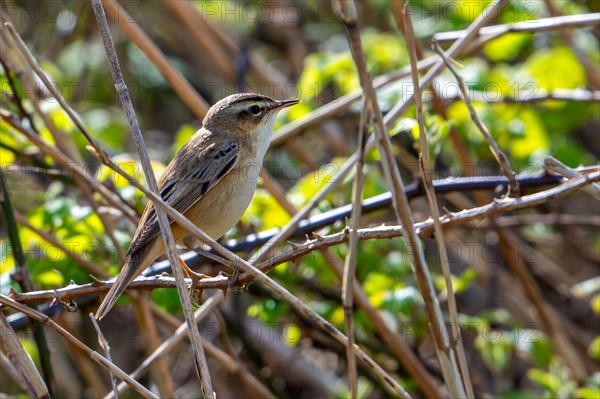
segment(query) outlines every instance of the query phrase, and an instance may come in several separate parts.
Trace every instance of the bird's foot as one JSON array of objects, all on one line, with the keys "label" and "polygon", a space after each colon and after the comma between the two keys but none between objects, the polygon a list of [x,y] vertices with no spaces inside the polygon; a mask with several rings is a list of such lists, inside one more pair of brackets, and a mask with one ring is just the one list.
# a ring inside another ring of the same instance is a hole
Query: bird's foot
[{"label": "bird's foot", "polygon": [[198,282],[199,281],[211,277],[206,275],[192,271],[189,267],[183,260],[180,256],[179,258],[181,267],[189,278],[191,279],[191,283],[189,289],[189,294],[192,300],[192,302],[195,306],[199,306],[200,300],[203,290],[196,287]]}]

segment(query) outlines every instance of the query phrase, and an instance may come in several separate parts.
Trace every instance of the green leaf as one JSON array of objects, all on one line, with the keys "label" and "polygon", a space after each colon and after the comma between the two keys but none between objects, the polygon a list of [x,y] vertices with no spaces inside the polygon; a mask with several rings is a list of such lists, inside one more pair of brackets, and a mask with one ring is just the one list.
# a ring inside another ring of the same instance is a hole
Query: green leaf
[{"label": "green leaf", "polygon": [[541,368],[547,368],[550,364],[553,354],[553,349],[551,343],[543,332],[536,330],[518,328],[513,331],[514,342],[518,342],[519,349],[529,354],[536,367]]},{"label": "green leaf", "polygon": [[593,359],[597,361],[600,361],[600,336],[596,336],[590,344],[587,351],[588,355]]},{"label": "green leaf", "polygon": [[561,382],[559,378],[552,374],[541,370],[535,369],[530,369],[527,373],[527,377],[541,386],[552,393],[556,393],[560,388]]},{"label": "green leaf", "polygon": [[581,399],[596,399],[600,398],[600,389],[595,387],[585,387],[583,388],[579,388],[576,392],[576,398]]},{"label": "green leaf", "polygon": [[175,137],[175,141],[173,145],[173,154],[177,153],[191,138],[197,130],[190,125],[183,125],[177,132]]},{"label": "green leaf", "polygon": [[385,296],[389,290],[394,286],[394,282],[387,274],[375,272],[370,272],[363,283],[363,287],[365,292],[373,306],[378,307],[382,306],[385,300]]},{"label": "green leaf", "polygon": [[600,314],[600,294],[596,295],[591,299],[591,306],[594,312],[598,314]]},{"label": "green leaf", "polygon": [[381,306],[393,312],[408,315],[412,314],[414,307],[416,303],[422,302],[421,294],[419,292],[415,287],[410,286],[396,289],[390,292],[386,292],[383,296],[383,304]]},{"label": "green leaf", "polygon": [[573,89],[586,86],[586,76],[582,66],[570,48],[566,47],[554,47],[554,48],[538,51],[531,56],[524,64],[529,69],[531,76],[538,82],[540,89],[551,90],[560,88],[567,89]]},{"label": "green leaf", "polygon": [[483,50],[488,59],[495,62],[504,61],[510,61],[516,57],[524,46],[531,41],[531,35],[527,33],[509,33],[489,42],[484,46]]},{"label": "green leaf", "polygon": [[38,281],[45,286],[50,287],[59,287],[64,285],[64,279],[62,273],[55,269],[50,270],[38,275],[37,278]]},{"label": "green leaf", "polygon": [[290,219],[289,215],[279,202],[265,190],[261,188],[257,189],[249,206],[242,217],[242,223],[254,225],[257,228],[267,230],[271,228],[280,227],[284,226]]},{"label": "green leaf", "polygon": [[302,333],[300,328],[294,323],[290,323],[285,326],[283,333],[283,339],[286,344],[294,348],[300,341],[302,337]]},{"label": "green leaf", "polygon": [[482,355],[483,361],[490,370],[498,374],[504,371],[510,363],[514,349],[514,344],[510,339],[509,335],[506,331],[486,329],[476,337],[475,345]]}]

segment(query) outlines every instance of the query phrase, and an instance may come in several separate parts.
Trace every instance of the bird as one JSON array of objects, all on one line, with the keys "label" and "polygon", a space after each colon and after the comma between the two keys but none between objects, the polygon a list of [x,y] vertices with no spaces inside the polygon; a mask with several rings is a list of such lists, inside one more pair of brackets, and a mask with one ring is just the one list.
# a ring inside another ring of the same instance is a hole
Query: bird
[{"label": "bird", "polygon": [[[254,194],[265,154],[269,146],[277,114],[281,109],[297,104],[299,100],[276,100],[260,94],[242,93],[228,96],[218,101],[210,108],[202,122],[202,126],[181,149],[168,165],[159,182],[159,191],[163,200],[185,216],[212,238],[216,240],[236,225],[249,205]],[[130,283],[165,252],[165,246],[161,234],[154,205],[148,201],[125,257],[121,271],[97,311],[95,316],[99,320],[104,318]],[[169,219],[176,244],[184,244],[193,237],[189,232]],[[186,269],[185,263],[181,260],[182,266]]]}]

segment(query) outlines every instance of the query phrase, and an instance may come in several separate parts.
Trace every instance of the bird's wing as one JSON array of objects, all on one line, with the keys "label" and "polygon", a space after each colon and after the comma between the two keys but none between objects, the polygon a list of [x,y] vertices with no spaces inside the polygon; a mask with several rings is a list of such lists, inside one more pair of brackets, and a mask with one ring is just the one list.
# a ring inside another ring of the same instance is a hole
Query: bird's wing
[{"label": "bird's wing", "polygon": [[[189,209],[221,180],[226,174],[232,170],[237,161],[241,145],[237,139],[230,139],[218,145],[214,144],[203,154],[199,156],[190,164],[185,165],[186,170],[161,183],[160,194],[164,201],[181,213],[185,213]],[[129,251],[134,252],[149,242],[160,233],[160,229],[154,205],[149,203],[143,215]],[[183,169],[175,167],[184,165],[174,165],[172,169]],[[176,164],[181,158],[172,161]],[[173,219],[169,218],[170,224]]]}]

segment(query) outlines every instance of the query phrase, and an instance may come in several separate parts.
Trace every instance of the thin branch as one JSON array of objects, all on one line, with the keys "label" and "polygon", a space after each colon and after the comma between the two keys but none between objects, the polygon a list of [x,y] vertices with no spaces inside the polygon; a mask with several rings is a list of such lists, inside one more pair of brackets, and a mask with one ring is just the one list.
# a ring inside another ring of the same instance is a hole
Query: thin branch
[{"label": "thin branch", "polygon": [[[550,91],[543,90],[527,92],[520,92],[513,96],[504,96],[501,92],[472,90],[467,88],[470,101],[477,101],[487,103],[535,103],[553,100],[564,101],[587,102],[600,102],[600,91],[592,91],[581,89],[554,89]],[[454,101],[464,99],[460,93],[448,95],[445,89],[435,94],[447,101]]]},{"label": "thin branch", "polygon": [[118,377],[129,384],[134,390],[144,397],[158,399],[155,395],[133,379],[126,373],[100,354],[91,349],[55,322],[49,317],[40,312],[30,308],[4,295],[0,294],[0,304],[16,310],[23,313],[29,317],[38,321],[55,330],[69,342],[82,351],[92,360]]},{"label": "thin branch", "polygon": [[3,311],[0,308],[0,346],[9,359],[11,364],[16,370],[20,377],[27,387],[27,392],[33,397],[38,398],[51,399],[47,386],[28,353],[26,352],[17,335],[12,328]]},{"label": "thin branch", "polygon": [[[476,47],[470,46],[470,44],[477,35],[479,30],[498,15],[502,9],[508,2],[508,0],[493,0],[471,24],[465,32],[465,35],[460,38],[448,49],[447,54],[448,58],[454,58],[463,53],[472,50]],[[402,102],[395,105],[388,113],[385,118],[386,125],[390,126],[405,112],[414,100],[414,96],[411,95]],[[422,92],[444,68],[444,62],[440,57],[436,57],[435,63],[422,78],[420,88]],[[481,38],[479,45],[495,37],[494,35],[489,35]]]},{"label": "thin branch", "polygon": [[[84,296],[105,294],[111,287],[114,281],[103,281],[97,280],[93,282],[79,285],[75,284],[70,284],[66,287],[49,290],[35,291],[24,293],[11,292],[10,297],[19,302],[24,303],[39,303],[55,301],[62,303],[70,303],[75,299]],[[134,289],[151,290],[159,288],[176,288],[177,284],[174,278],[160,275],[148,277],[141,276],[136,278],[128,287],[128,289]],[[228,279],[224,276],[217,276],[198,281],[196,289],[222,289],[227,287]],[[184,279],[187,287],[191,284],[191,279]]]},{"label": "thin branch", "polygon": [[[140,330],[140,338],[146,355],[150,354],[161,345],[157,330],[156,324],[152,316],[151,308],[150,291],[144,291],[139,294],[133,304],[134,315]],[[159,393],[162,398],[172,398],[177,397],[173,379],[169,371],[169,366],[165,359],[158,359],[150,369],[150,377],[154,382],[158,389]]]},{"label": "thin branch", "polygon": [[73,250],[68,248],[54,236],[48,232],[40,229],[32,225],[29,221],[26,216],[15,210],[14,215],[18,224],[28,229],[55,247],[59,249],[76,263],[91,274],[104,278],[108,277],[108,273],[102,268],[86,259],[81,255]]},{"label": "thin branch", "polygon": [[[442,226],[446,229],[472,221],[480,221],[494,215],[510,212],[535,206],[566,196],[594,182],[600,181],[600,170],[586,175],[582,175],[550,189],[516,199],[510,198],[496,199],[492,202],[480,207],[468,209],[455,213],[450,213],[441,217]],[[291,248],[272,257],[257,266],[261,271],[266,272],[278,265],[301,257],[316,250],[346,243],[349,235],[346,229],[341,232],[308,240],[302,243],[295,243]],[[112,282],[98,282],[82,285],[73,285],[55,290],[24,293],[11,292],[11,297],[21,303],[49,302],[58,297],[68,302],[78,297],[106,292],[110,289]],[[403,236],[403,230],[401,226],[394,225],[370,228],[358,229],[359,240],[382,239],[388,239]],[[172,277],[154,277],[139,277],[134,280],[129,287],[134,288],[152,289],[157,288],[173,288],[177,285]],[[223,276],[200,280],[197,284],[198,289],[226,289],[229,280]],[[415,228],[420,235],[430,235],[433,231],[433,221],[429,219],[423,222],[415,223]],[[592,217],[588,220],[592,227],[600,227],[600,218]],[[252,275],[241,278],[241,283],[248,284],[253,280]],[[526,224],[530,216],[537,216],[532,221],[539,221],[538,215],[523,215],[518,218],[524,218]],[[510,226],[515,225],[510,216],[505,225]],[[574,215],[564,215],[568,218],[562,222],[569,223]],[[500,226],[504,224],[500,219]]]},{"label": "thin branch", "polygon": [[[565,165],[554,157],[549,156],[544,159],[544,167],[548,170],[555,173],[559,174],[567,178],[574,178],[581,175],[580,173]],[[600,185],[592,183],[588,186],[583,188],[582,190],[591,195],[595,199],[600,201]]]},{"label": "thin branch", "polygon": [[438,360],[451,397],[465,397],[465,388],[461,378],[453,347],[443,337],[448,337],[444,320],[421,244],[414,228],[414,222],[412,213],[396,161],[392,150],[391,143],[383,117],[378,105],[377,96],[369,75],[365,56],[362,46],[358,24],[357,12],[353,1],[339,1],[333,0],[332,4],[337,17],[344,24],[351,50],[365,96],[365,103],[370,103],[375,117],[374,134],[386,181],[392,195],[393,208],[397,219],[403,226],[405,232],[404,239],[406,243],[419,289],[424,300],[428,318],[434,330],[434,339]]},{"label": "thin branch", "polygon": [[358,378],[353,345],[354,343],[353,300],[354,296],[355,274],[358,251],[358,231],[362,208],[362,201],[364,181],[363,167],[365,162],[365,147],[369,129],[370,105],[364,104],[362,112],[358,135],[358,147],[359,149],[355,172],[355,178],[353,183],[351,223],[348,242],[348,253],[345,260],[343,272],[342,285],[342,303],[344,310],[344,318],[348,343],[346,350],[348,377],[352,398],[356,399],[358,395]]},{"label": "thin branch", "polygon": [[[158,361],[170,352],[184,339],[189,336],[189,330],[185,322],[178,327],[174,333],[159,346],[145,359],[137,367],[130,375],[133,379],[139,379],[144,376],[154,362]],[[194,314],[195,323],[199,323],[224,300],[224,296],[222,292],[217,292],[204,302],[201,307]],[[127,384],[120,383],[116,392],[122,393],[127,389]],[[108,394],[105,399],[113,398],[115,395]],[[206,345],[205,341],[202,345]]]},{"label": "thin branch", "polygon": [[452,281],[444,233],[440,219],[440,214],[432,179],[433,173],[429,156],[429,149],[425,124],[425,118],[417,68],[418,59],[416,41],[413,28],[409,3],[405,1],[403,10],[404,30],[408,48],[411,67],[417,120],[419,129],[420,167],[431,215],[433,221],[436,241],[447,292],[448,304],[448,311],[450,315],[452,339],[456,354],[460,375],[454,377],[462,377],[462,384],[466,392],[467,398],[474,399],[474,394],[463,344],[461,334],[457,308]]},{"label": "thin branch", "polygon": [[[155,206],[157,217],[173,273],[177,282],[177,286],[185,317],[190,333],[191,338],[196,370],[201,382],[204,398],[213,398],[215,394],[213,389],[207,364],[202,345],[202,340],[197,325],[194,320],[191,301],[185,286],[183,271],[179,266],[175,245],[175,241],[168,218],[164,211]],[[128,119],[132,136],[138,151],[147,183],[151,191],[155,194],[159,193],[158,185],[155,178],[143,138],[128,91],[123,78],[116,52],[102,5],[101,0],[92,0],[92,4],[101,33],[115,86]]]},{"label": "thin branch", "polygon": [[[104,351],[106,359],[112,363],[112,358],[110,350],[110,346],[108,342],[105,338],[96,319],[92,313],[90,313],[89,316],[98,336],[98,340],[101,347]],[[116,398],[118,399],[117,381],[113,374],[109,373],[109,377],[111,381],[111,385]]]},{"label": "thin branch", "polygon": [[204,57],[214,63],[217,70],[224,75],[225,79],[230,83],[235,82],[236,74],[234,64],[228,57],[223,48],[213,36],[208,34],[197,17],[198,13],[193,3],[185,1],[166,1],[163,4],[176,18],[189,33],[191,38],[198,46],[200,51],[204,53]]},{"label": "thin branch", "polygon": [[[587,82],[590,87],[595,90],[600,90],[600,77],[598,73],[598,67],[597,62],[592,61],[581,48],[575,38],[572,31],[563,26],[559,26],[559,33],[568,46],[573,52],[584,70],[587,78]],[[561,11],[555,6],[552,0],[545,0],[544,2],[549,13],[554,17],[562,17]],[[595,44],[597,47],[598,43],[596,40]]]},{"label": "thin branch", "polygon": [[12,68],[9,68],[6,61],[3,56],[6,52],[0,56],[0,64],[4,70],[6,78],[14,98],[14,102],[18,109],[21,117],[27,119],[31,128],[34,132],[39,133],[34,123],[32,115],[24,108],[22,100],[19,95],[19,91],[16,86],[13,76],[11,73]]},{"label": "thin branch", "polygon": [[540,287],[528,270],[523,258],[518,254],[517,249],[520,244],[517,240],[513,239],[500,229],[503,234],[499,234],[499,243],[503,251],[506,252],[505,261],[521,283],[523,285],[526,296],[531,300],[536,309],[545,331],[555,346],[557,351],[563,358],[565,363],[571,370],[578,381],[583,383],[587,374],[585,368],[578,355],[571,345],[566,335],[557,315],[554,310],[545,300]]},{"label": "thin branch", "polygon": [[[15,211],[12,205],[7,183],[5,177],[4,172],[0,169],[0,209],[2,209],[10,244],[12,249],[15,263],[15,271],[11,276],[12,280],[18,284],[23,292],[29,292],[34,290],[34,286],[29,271],[24,253],[17,223],[15,216]],[[38,323],[34,323],[33,329],[34,337],[39,356],[49,395],[52,396],[56,393],[56,382],[53,371],[48,344],[43,327]]]},{"label": "thin branch", "polygon": [[509,195],[519,196],[519,186],[514,172],[511,167],[507,157],[492,136],[477,114],[470,100],[467,88],[462,78],[449,60],[447,55],[441,48],[438,43],[433,42],[433,46],[435,50],[442,58],[447,67],[455,77],[459,85],[465,104],[469,110],[470,116],[473,121],[482,134],[488,145],[494,157],[497,161],[504,174],[509,179],[509,189],[507,195]]},{"label": "thin branch", "polygon": [[[545,18],[536,19],[535,21],[525,21],[508,24],[495,25],[481,28],[478,33],[479,37],[490,35],[494,35],[518,32],[528,32],[533,33],[553,30],[565,28],[575,28],[596,26],[600,26],[600,13],[592,13],[588,14],[583,14]],[[432,39],[440,43],[454,41],[465,36],[466,31],[462,30],[455,31],[435,33]]]},{"label": "thin branch", "polygon": [[208,103],[203,99],[181,73],[171,65],[167,58],[157,46],[139,26],[128,12],[115,0],[102,0],[105,9],[110,17],[127,35],[131,40],[148,58],[182,100],[196,116],[201,121],[208,111],[209,107]]}]

